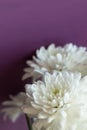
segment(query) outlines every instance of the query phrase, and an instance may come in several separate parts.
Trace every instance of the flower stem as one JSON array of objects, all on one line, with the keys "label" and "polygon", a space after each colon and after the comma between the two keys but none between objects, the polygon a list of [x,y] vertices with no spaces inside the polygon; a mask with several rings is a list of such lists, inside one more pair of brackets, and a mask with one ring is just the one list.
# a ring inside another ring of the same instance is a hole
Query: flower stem
[{"label": "flower stem", "polygon": [[25,115],[28,127],[29,130],[32,130],[31,122],[29,117],[28,117],[26,113]]}]

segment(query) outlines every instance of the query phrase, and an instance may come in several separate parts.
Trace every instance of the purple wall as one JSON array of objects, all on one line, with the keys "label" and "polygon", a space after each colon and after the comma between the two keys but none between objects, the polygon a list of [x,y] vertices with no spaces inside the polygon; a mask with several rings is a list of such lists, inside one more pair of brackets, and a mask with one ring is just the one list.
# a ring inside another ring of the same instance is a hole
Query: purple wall
[{"label": "purple wall", "polygon": [[[42,45],[47,45],[52,42],[54,42],[57,44],[62,45],[68,42],[72,42],[77,44],[79,45],[83,45],[87,46],[87,0],[0,0],[0,101],[7,99],[9,94],[12,93],[12,94],[16,93],[21,90],[23,90],[24,83],[21,81],[21,77],[23,73],[22,70],[24,68],[26,59],[31,57],[36,48],[40,47]],[[14,125],[12,125],[9,121],[5,122],[4,123],[2,119],[0,119],[0,130],[12,130],[14,129]],[[19,129],[24,130],[23,126],[20,124],[23,122],[24,118],[19,120],[20,121],[15,124],[15,130]],[[24,125],[25,127],[25,122]]]}]

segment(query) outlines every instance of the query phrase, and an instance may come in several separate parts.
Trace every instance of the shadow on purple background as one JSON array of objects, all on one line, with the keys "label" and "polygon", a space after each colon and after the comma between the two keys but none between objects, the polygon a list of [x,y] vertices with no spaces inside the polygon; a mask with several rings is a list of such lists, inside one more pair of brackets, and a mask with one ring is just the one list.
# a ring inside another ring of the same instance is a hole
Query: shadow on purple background
[{"label": "shadow on purple background", "polygon": [[[81,45],[87,46],[87,0],[35,0],[0,0],[0,102],[7,99],[9,94],[15,94],[19,92],[24,90],[24,82],[20,81],[23,74],[23,69],[26,65],[25,62],[26,60],[31,58],[33,53],[35,53],[35,49],[36,49],[43,45],[47,46],[49,44],[53,42],[54,42],[58,45],[62,45],[66,43],[72,42],[76,44]],[[19,129],[24,130],[23,126],[22,126],[24,119],[25,118],[20,118],[15,125],[12,126],[11,122],[7,120],[5,123],[0,117],[0,130],[15,130]],[[25,122],[24,125],[25,127]]]}]

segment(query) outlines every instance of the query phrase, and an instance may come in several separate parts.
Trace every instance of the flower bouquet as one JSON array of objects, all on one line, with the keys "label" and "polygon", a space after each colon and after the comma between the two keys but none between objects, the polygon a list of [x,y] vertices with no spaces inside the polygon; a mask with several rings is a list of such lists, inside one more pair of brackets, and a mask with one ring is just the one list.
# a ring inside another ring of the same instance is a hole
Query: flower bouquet
[{"label": "flower bouquet", "polygon": [[57,46],[57,47],[53,44],[49,45],[47,49],[45,47],[41,47],[40,49],[36,51],[36,56],[33,56],[33,59],[30,61],[29,59],[27,62],[28,67],[24,69],[25,73],[22,78],[23,80],[27,78],[32,78],[32,84],[26,84],[25,87],[25,92],[20,92],[18,95],[14,96],[10,96],[11,100],[2,102],[3,108],[1,111],[4,113],[4,118],[9,117],[14,123],[18,117],[22,114],[24,113],[25,115],[29,130],[83,130],[81,129],[87,130],[87,52],[86,47],[76,47],[78,46],[71,44],[73,43],[69,43],[64,46],[65,47]]}]

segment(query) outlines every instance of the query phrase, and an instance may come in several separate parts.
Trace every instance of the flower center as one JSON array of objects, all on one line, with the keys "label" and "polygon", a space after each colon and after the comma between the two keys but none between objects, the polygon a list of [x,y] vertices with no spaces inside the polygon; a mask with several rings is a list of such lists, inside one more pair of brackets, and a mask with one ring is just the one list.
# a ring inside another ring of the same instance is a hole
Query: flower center
[{"label": "flower center", "polygon": [[52,91],[53,95],[55,95],[56,96],[59,92],[60,91],[56,88],[55,87]]}]

